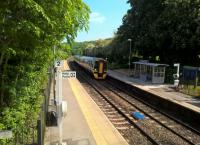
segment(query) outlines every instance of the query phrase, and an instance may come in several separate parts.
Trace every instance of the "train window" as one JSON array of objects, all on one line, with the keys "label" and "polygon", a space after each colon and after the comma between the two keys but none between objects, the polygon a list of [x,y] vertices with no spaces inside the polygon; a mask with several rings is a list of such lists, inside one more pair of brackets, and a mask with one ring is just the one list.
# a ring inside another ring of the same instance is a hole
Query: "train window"
[{"label": "train window", "polygon": [[95,61],[94,69],[98,69],[98,61]]}]

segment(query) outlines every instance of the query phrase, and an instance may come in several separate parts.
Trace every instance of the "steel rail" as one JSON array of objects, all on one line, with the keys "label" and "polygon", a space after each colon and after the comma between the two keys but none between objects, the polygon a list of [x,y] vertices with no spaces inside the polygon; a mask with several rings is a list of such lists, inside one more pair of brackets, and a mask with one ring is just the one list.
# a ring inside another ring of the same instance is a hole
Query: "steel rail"
[{"label": "steel rail", "polygon": [[159,145],[159,143],[148,134],[139,126],[127,115],[120,109],[118,108],[120,107],[115,104],[110,100],[102,93],[101,92],[94,84],[94,82],[92,83],[89,81],[79,73],[78,73],[81,77],[81,78],[87,82],[95,91],[109,103],[117,112],[121,115],[136,128],[152,143],[155,145]]},{"label": "steel rail", "polygon": [[115,91],[109,88],[109,87],[105,87],[108,89],[112,92],[117,95],[122,99],[133,106],[141,112],[150,118],[158,123],[162,126],[169,130],[173,133],[181,138],[188,143],[192,145],[196,145],[195,144],[183,136],[172,129],[163,123],[159,121],[159,120],[155,118],[145,111],[134,104],[129,100]]},{"label": "steel rail", "polygon": [[[192,127],[185,123],[180,120],[179,120],[176,118],[168,114],[167,113],[160,110],[154,106],[145,101],[141,99],[135,95],[134,95],[127,91],[117,86],[116,85],[116,84],[109,82],[107,83],[109,83],[119,90],[120,90],[126,94],[132,97],[146,105],[158,112],[171,119],[179,124],[180,124],[187,128],[193,132],[200,136],[200,131]],[[142,96],[142,94],[138,92],[135,90],[134,94],[135,93],[138,93],[136,94]]]}]

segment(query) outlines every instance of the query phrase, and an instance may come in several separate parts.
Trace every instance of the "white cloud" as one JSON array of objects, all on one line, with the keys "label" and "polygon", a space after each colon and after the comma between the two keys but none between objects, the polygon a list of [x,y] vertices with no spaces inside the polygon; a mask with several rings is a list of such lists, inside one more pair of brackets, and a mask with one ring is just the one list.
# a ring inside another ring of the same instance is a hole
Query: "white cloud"
[{"label": "white cloud", "polygon": [[92,12],[90,15],[90,22],[99,23],[103,23],[106,19],[104,16],[97,12]]}]

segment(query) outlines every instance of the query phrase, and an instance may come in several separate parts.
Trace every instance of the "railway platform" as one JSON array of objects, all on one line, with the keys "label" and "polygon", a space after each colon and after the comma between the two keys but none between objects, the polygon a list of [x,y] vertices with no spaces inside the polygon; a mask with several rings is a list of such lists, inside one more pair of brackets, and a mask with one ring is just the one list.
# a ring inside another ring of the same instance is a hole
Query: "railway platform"
[{"label": "railway platform", "polygon": [[141,81],[132,77],[129,77],[127,73],[113,70],[108,70],[108,75],[116,79],[131,85],[143,90],[151,93],[170,101],[185,107],[190,109],[196,112],[200,113],[200,97],[199,99],[195,97],[191,96],[178,92],[171,88],[172,86],[173,85],[169,85],[161,84],[163,85],[156,84],[152,84],[144,82]]},{"label": "railway platform", "polygon": [[127,89],[140,94],[140,99],[161,111],[171,115],[170,116],[175,119],[175,120],[180,121],[187,126],[189,125],[190,126],[198,132],[200,131],[200,126],[198,122],[200,122],[200,98],[198,98],[191,96],[178,92],[173,89],[172,90],[172,85],[162,85],[146,83],[132,77],[131,76],[130,78],[128,73],[124,71],[112,70],[108,70],[108,76],[112,79],[116,80],[116,84],[121,85]]},{"label": "railway platform", "polygon": [[145,82],[142,82],[132,77],[129,77],[129,75],[117,71],[109,70],[108,71],[108,77],[113,80],[117,84],[127,90],[130,90],[133,94],[137,94],[137,95],[140,99],[141,100],[147,103],[153,107],[171,117],[177,121],[179,121],[183,124],[187,126],[191,126],[192,128],[198,132],[200,131],[200,124],[197,122],[200,122],[200,99],[195,97],[180,93],[172,89],[170,85],[161,85],[149,84]]},{"label": "railway platform", "polygon": [[[76,78],[71,78],[62,80],[63,94],[63,100],[67,102],[67,116],[63,120],[63,126],[62,130],[63,138],[63,142],[69,145],[129,145],[125,140],[115,128],[105,115],[84,89]],[[58,126],[52,126],[46,128],[45,139],[45,145],[54,145],[58,144],[59,138],[59,133]],[[53,84],[52,89],[50,97],[50,107],[48,108],[53,108]],[[70,70],[66,62],[64,62],[63,70]]]}]

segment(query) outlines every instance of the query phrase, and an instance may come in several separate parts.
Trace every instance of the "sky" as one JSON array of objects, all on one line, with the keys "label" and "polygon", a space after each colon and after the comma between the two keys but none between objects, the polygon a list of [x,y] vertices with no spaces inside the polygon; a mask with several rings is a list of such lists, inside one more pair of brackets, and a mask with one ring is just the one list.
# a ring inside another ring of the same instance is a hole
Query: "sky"
[{"label": "sky", "polygon": [[78,33],[77,38],[74,40],[80,42],[85,41],[102,39],[109,38],[114,36],[114,32],[116,32],[118,27],[122,24],[122,19],[125,14],[126,14],[128,9],[130,9],[130,7],[128,3],[127,5],[127,0],[84,0],[85,3],[89,6],[91,11],[89,23],[89,28],[88,32],[84,32],[84,31]]}]

